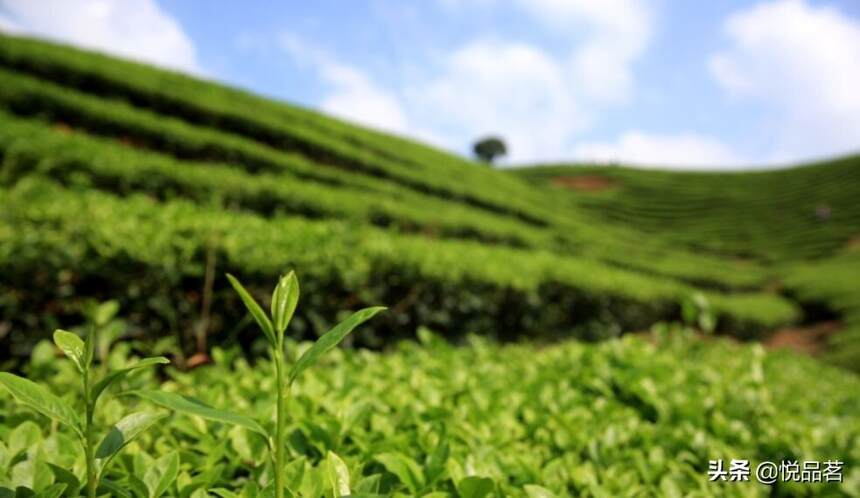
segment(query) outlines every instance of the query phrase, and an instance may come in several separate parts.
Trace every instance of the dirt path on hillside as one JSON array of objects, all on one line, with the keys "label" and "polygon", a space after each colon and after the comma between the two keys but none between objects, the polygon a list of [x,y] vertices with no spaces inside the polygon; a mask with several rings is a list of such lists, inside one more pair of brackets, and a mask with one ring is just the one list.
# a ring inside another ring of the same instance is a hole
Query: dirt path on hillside
[{"label": "dirt path on hillside", "polygon": [[784,328],[776,331],[762,343],[764,346],[770,349],[788,348],[801,353],[813,355],[819,354],[826,348],[828,338],[840,329],[843,325],[838,321],[833,320],[829,321],[820,322],[803,327]]},{"label": "dirt path on hillside", "polygon": [[558,176],[551,179],[553,185],[571,190],[589,192],[606,190],[617,187],[617,183],[608,177],[597,175],[579,175],[577,176]]},{"label": "dirt path on hillside", "polygon": [[[760,343],[769,350],[788,349],[806,355],[815,356],[826,351],[828,343],[828,339],[842,328],[842,323],[836,320],[828,320],[804,326],[788,327],[776,330]],[[740,343],[744,343],[734,337],[722,334],[712,335],[695,332],[695,338],[705,341],[717,339],[734,341]],[[635,334],[654,344],[658,344],[657,339],[651,331],[640,331]]]}]

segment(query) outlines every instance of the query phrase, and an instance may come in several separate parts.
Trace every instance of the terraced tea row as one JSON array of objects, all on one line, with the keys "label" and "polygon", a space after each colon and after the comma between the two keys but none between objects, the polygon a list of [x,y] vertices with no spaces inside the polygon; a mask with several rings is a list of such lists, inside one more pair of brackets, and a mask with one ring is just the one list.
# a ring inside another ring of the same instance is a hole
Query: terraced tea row
[{"label": "terraced tea row", "polygon": [[[614,331],[645,328],[657,320],[679,316],[679,302],[690,297],[697,289],[673,280],[613,268],[593,259],[561,257],[550,252],[486,246],[476,243],[402,235],[345,223],[289,218],[271,219],[178,201],[159,203],[140,196],[121,198],[94,191],[67,190],[31,176],[4,193],[4,211],[0,221],[0,269],[4,273],[2,319],[17,329],[46,328],[77,313],[78,300],[105,295],[124,296],[123,304],[144,330],[166,332],[191,329],[200,312],[190,296],[200,292],[207,252],[215,251],[218,272],[230,271],[245,275],[253,288],[260,288],[260,279],[288,268],[298,268],[308,289],[306,312],[297,331],[312,329],[316,316],[332,315],[336,303],[389,303],[392,310],[369,344],[410,333],[420,324],[447,331],[459,328],[503,338],[550,332],[557,336],[590,336],[593,323],[615,324]],[[704,292],[720,317],[720,330],[750,336],[797,318],[797,309],[787,301],[771,294]],[[218,314],[237,319],[240,314],[219,282],[215,289]],[[28,344],[35,337],[15,331],[8,338]],[[164,303],[185,303],[175,311],[165,314]],[[218,315],[214,328],[224,323]]]},{"label": "terraced tea row", "polygon": [[[0,98],[7,107],[20,114],[35,115],[65,124],[83,126],[85,131],[117,137],[138,146],[144,145],[172,155],[179,159],[214,159],[238,166],[231,178],[239,178],[239,169],[246,168],[261,175],[257,170],[296,175],[296,181],[286,180],[284,186],[267,189],[284,191],[298,181],[309,182],[306,186],[308,194],[300,207],[295,199],[289,202],[299,213],[312,214],[319,212],[319,207],[308,207],[313,201],[311,194],[320,193],[321,203],[327,198],[338,198],[341,206],[356,209],[359,214],[368,209],[354,206],[360,201],[347,200],[346,195],[377,199],[376,205],[382,204],[386,196],[394,197],[404,212],[374,207],[376,224],[393,223],[402,227],[425,228],[430,235],[439,231],[433,225],[441,226],[442,235],[464,236],[481,240],[539,247],[570,253],[588,251],[589,255],[617,265],[653,272],[720,289],[739,288],[749,289],[765,280],[762,272],[747,265],[739,267],[718,259],[684,252],[656,241],[643,240],[638,234],[615,227],[594,227],[580,219],[574,211],[566,218],[556,209],[544,213],[545,219],[559,226],[551,233],[515,219],[492,214],[471,206],[445,201],[366,176],[344,172],[333,173],[326,168],[244,139],[149,113],[124,104],[91,97],[28,77],[6,72],[8,84],[0,92]],[[178,168],[162,169],[159,178],[175,169],[169,185],[179,181],[188,186],[179,189],[180,193],[190,188],[205,188],[203,184],[211,185],[218,175],[202,180],[201,185],[189,184],[197,176]],[[249,182],[257,186],[244,192],[259,192],[262,185],[273,177],[265,176]],[[222,197],[234,200],[237,194],[224,191]],[[272,195],[265,195],[261,202],[270,204]],[[662,264],[654,255],[663,255],[667,262]],[[115,177],[122,166],[112,165]],[[86,165],[87,161],[77,161],[78,169]],[[149,191],[159,186],[154,182],[150,182]],[[457,213],[458,221],[446,213]],[[129,180],[124,188],[135,184]],[[194,169],[186,163],[185,170]],[[134,157],[129,151],[124,157]],[[221,190],[230,190],[226,184]]]},{"label": "terraced tea row", "polygon": [[784,285],[800,299],[815,303],[825,303],[834,311],[838,313],[842,321],[843,329],[830,339],[832,346],[828,354],[830,360],[860,373],[860,285],[857,280],[860,275],[860,252],[856,248],[833,258],[818,261],[792,264],[785,272]]},{"label": "terraced tea row", "polygon": [[404,192],[386,192],[306,181],[286,174],[262,173],[252,176],[228,164],[178,161],[169,156],[134,149],[115,142],[50,127],[38,121],[17,119],[0,112],[0,153],[4,158],[0,171],[3,181],[9,184],[32,173],[46,175],[66,184],[97,188],[123,195],[139,192],[163,199],[186,198],[205,204],[232,206],[264,215],[295,214],[317,218],[331,217],[390,227],[409,232],[421,232],[430,237],[435,235],[468,238],[489,242],[501,242],[515,246],[550,246],[550,234],[504,217],[496,217],[464,206]]},{"label": "terraced tea row", "polygon": [[122,98],[136,106],[267,144],[277,149],[297,151],[319,163],[333,165],[392,180],[416,190],[457,200],[497,212],[511,214],[539,226],[545,223],[542,217],[531,214],[534,202],[540,202],[540,196],[517,181],[478,167],[463,168],[463,160],[433,163],[431,171],[423,164],[408,160],[411,148],[400,146],[395,161],[390,154],[383,154],[376,148],[357,147],[350,141],[336,139],[316,128],[305,126],[306,120],[297,121],[289,119],[291,108],[208,82],[199,81],[177,74],[69,48],[59,48],[46,43],[0,35],[0,65],[73,87],[103,98]]},{"label": "terraced tea row", "polygon": [[[828,356],[838,363],[854,369],[860,368],[860,334],[858,330],[860,303],[860,268],[857,264],[857,239],[860,232],[860,168],[860,157],[854,156],[794,169],[748,173],[690,173],[659,171],[642,171],[616,167],[546,167],[519,170],[514,173],[540,184],[553,184],[567,190],[571,201],[604,222],[641,226],[651,236],[734,257],[754,258],[769,262],[773,281],[772,287],[814,306],[824,306],[842,320],[844,329],[831,338]],[[583,188],[586,183],[601,186],[591,190]]]},{"label": "terraced tea row", "polygon": [[[804,167],[774,171],[735,173],[693,173],[637,170],[618,167],[560,167],[526,168],[517,171],[517,175],[542,183],[567,184],[572,201],[598,219],[608,222],[638,226],[653,236],[732,257],[748,257],[772,261],[828,256],[838,251],[860,234],[860,203],[856,202],[860,186],[860,157],[855,156]],[[578,179],[602,179],[604,185],[596,191],[587,191],[572,185]]]},{"label": "terraced tea row", "polygon": [[[788,177],[785,197],[771,201],[755,194],[769,186],[771,177],[752,181],[721,180],[722,176],[653,174],[611,168],[608,188],[573,193],[528,182],[420,144],[368,130],[301,109],[200,80],[75,49],[0,35],[0,106],[15,115],[0,114],[0,151],[3,155],[2,178],[8,192],[28,191],[41,181],[30,177],[49,177],[65,187],[57,190],[72,206],[80,195],[86,211],[101,202],[122,211],[144,202],[139,193],[153,199],[137,220],[158,239],[153,218],[170,228],[169,213],[187,200],[199,205],[186,216],[199,216],[222,228],[165,229],[165,233],[185,239],[185,265],[155,263],[178,260],[174,253],[148,259],[130,244],[121,263],[103,257],[100,239],[113,236],[108,228],[92,229],[72,261],[97,273],[98,265],[125,264],[139,272],[154,263],[161,281],[151,280],[147,289],[163,296],[185,294],[180,320],[155,311],[153,301],[137,302],[138,315],[158,316],[157,328],[176,328],[200,312],[193,298],[200,292],[207,255],[244,269],[238,255],[223,248],[224,233],[242,223],[261,224],[251,237],[264,239],[255,250],[313,251],[313,247],[295,239],[305,236],[302,223],[324,228],[326,245],[357,244],[357,270],[337,260],[350,260],[346,250],[331,249],[332,258],[259,256],[260,273],[277,273],[296,262],[319,265],[318,280],[332,294],[345,295],[366,284],[368,296],[393,296],[426,310],[404,314],[403,323],[416,324],[421,320],[445,329],[461,318],[470,326],[506,337],[559,326],[558,334],[596,335],[589,323],[602,322],[605,330],[647,326],[647,320],[678,315],[679,301],[702,289],[723,313],[723,330],[747,337],[798,317],[794,306],[778,295],[782,267],[769,264],[787,258],[787,249],[797,245],[795,256],[828,254],[854,229],[854,204],[846,205],[857,186],[844,166]],[[71,234],[87,231],[70,214],[33,224],[8,214],[3,221],[7,233],[33,231],[34,248],[52,236],[75,247]],[[815,207],[829,207],[827,224],[801,218],[811,205],[791,206],[806,179],[820,178]],[[785,210],[796,236],[764,222],[761,237],[746,234],[762,221],[748,215],[742,224],[731,218],[741,211],[772,217]],[[99,285],[75,286],[80,299],[98,294]],[[123,287],[129,304],[147,294],[125,288],[116,278],[111,285]],[[704,211],[709,202],[732,203],[737,196],[737,207]],[[294,231],[272,238],[258,234],[287,228]],[[431,268],[430,260],[449,267],[451,275]],[[457,297],[443,298],[448,277]],[[17,309],[22,299],[14,294],[5,298]],[[542,169],[528,175],[545,179],[550,170]],[[722,198],[708,190],[716,185],[727,192]],[[631,195],[616,187],[629,180]],[[675,213],[676,201],[687,207]],[[486,311],[486,324],[476,319]]]}]

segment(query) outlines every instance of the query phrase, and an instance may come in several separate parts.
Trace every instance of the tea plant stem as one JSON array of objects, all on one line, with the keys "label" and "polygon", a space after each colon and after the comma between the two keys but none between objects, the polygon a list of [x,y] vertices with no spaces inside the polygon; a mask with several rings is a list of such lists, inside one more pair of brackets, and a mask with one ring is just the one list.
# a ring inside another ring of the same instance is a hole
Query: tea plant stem
[{"label": "tea plant stem", "polygon": [[90,373],[87,368],[82,375],[83,380],[84,400],[86,408],[86,424],[84,430],[85,434],[84,447],[86,459],[87,473],[87,494],[88,498],[95,498],[97,487],[97,471],[94,454],[93,429],[94,400],[91,400],[90,391]]},{"label": "tea plant stem", "polygon": [[211,314],[212,294],[215,274],[216,254],[213,244],[211,243],[207,245],[206,258],[206,265],[202,297],[201,312],[201,317],[196,332],[196,345],[197,353],[206,353],[207,349],[207,337]]},{"label": "tea plant stem", "polygon": [[275,447],[273,462],[275,477],[275,498],[284,498],[283,470],[285,445],[287,388],[286,384],[283,347],[283,344],[279,344],[273,352],[273,361],[275,365],[277,397],[276,416],[277,417],[275,439],[274,443]]}]

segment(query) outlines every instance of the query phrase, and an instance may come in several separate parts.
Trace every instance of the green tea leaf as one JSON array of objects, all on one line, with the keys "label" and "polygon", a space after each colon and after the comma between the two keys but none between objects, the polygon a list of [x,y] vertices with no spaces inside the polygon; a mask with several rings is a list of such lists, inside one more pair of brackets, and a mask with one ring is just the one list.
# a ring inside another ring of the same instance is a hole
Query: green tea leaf
[{"label": "green tea leaf", "polygon": [[492,493],[494,489],[494,483],[491,479],[483,477],[471,476],[458,481],[457,488],[461,498],[482,498]]},{"label": "green tea leaf", "polygon": [[381,453],[374,458],[383,465],[387,471],[397,476],[402,483],[413,493],[417,493],[424,485],[424,477],[420,467],[413,459],[401,453],[392,452],[390,453]]},{"label": "green tea leaf", "polygon": [[20,424],[7,435],[4,437],[8,437],[8,450],[10,459],[18,455],[20,452],[28,450],[37,445],[42,439],[42,435],[41,430],[38,424],[31,420],[27,420]]},{"label": "green tea leaf", "polygon": [[35,498],[59,498],[63,494],[67,487],[65,483],[56,483],[44,489],[40,492],[35,495]]},{"label": "green tea leaf", "polygon": [[444,427],[440,436],[440,440],[428,459],[425,468],[425,472],[426,478],[429,484],[432,484],[441,477],[445,469],[449,457],[450,451],[446,438]]},{"label": "green tea leaf", "polygon": [[66,494],[72,496],[76,496],[80,490],[81,484],[77,477],[69,470],[49,462],[48,465],[54,474],[55,482],[65,484],[66,486]]},{"label": "green tea leaf", "polygon": [[316,467],[310,466],[312,467],[307,468],[305,474],[298,496],[309,496],[318,497],[324,494],[324,490],[326,489],[326,478],[323,471],[322,466]]},{"label": "green tea leaf", "polygon": [[[23,488],[28,491],[45,489],[53,483],[53,474],[47,464],[39,458],[31,458],[19,462],[10,469],[9,477],[11,478],[8,482],[18,487],[17,491]],[[33,493],[28,496],[34,496]]]},{"label": "green tea leaf", "polygon": [[75,334],[61,329],[56,329],[53,335],[54,343],[62,350],[64,354],[74,362],[80,372],[84,373],[87,364],[85,360],[85,344],[83,340]]},{"label": "green tea leaf", "polygon": [[101,459],[109,458],[115,454],[146,430],[154,424],[168,415],[165,413],[143,412],[137,412],[126,416],[115,424],[101,442],[96,452],[95,457]]},{"label": "green tea leaf", "polygon": [[96,348],[98,330],[95,326],[91,326],[88,333],[85,341],[85,345],[83,359],[83,364],[88,368],[92,363],[94,356],[95,346]]},{"label": "green tea leaf", "polygon": [[541,486],[530,484],[524,486],[524,489],[528,497],[529,498],[556,498],[557,495],[549,490]]},{"label": "green tea leaf", "polygon": [[125,376],[135,370],[159,364],[170,364],[169,359],[162,357],[150,357],[142,360],[128,367],[121,369],[111,371],[102,378],[92,387],[91,394],[91,399],[95,402],[107,387],[117,380]]},{"label": "green tea leaf", "polygon": [[290,491],[297,495],[300,489],[303,479],[305,471],[306,457],[299,457],[289,462],[284,468],[285,484]]},{"label": "green tea leaf", "polygon": [[319,338],[310,349],[305,352],[299,359],[291,370],[288,382],[291,384],[303,371],[317,362],[323,354],[335,347],[347,335],[359,325],[387,308],[384,307],[369,307],[361,310],[355,313]]},{"label": "green tea leaf", "polygon": [[194,399],[174,393],[162,391],[135,391],[130,393],[154,403],[176,411],[182,413],[198,416],[210,420],[244,427],[267,438],[268,434],[258,422],[248,417],[212,407]]},{"label": "green tea leaf", "polygon": [[[130,485],[121,485],[118,483],[104,478],[100,480],[98,490],[98,495],[102,496],[106,494],[113,497],[130,498],[133,496],[129,489]],[[139,482],[136,478],[134,482]]]},{"label": "green tea leaf", "polygon": [[285,331],[291,320],[297,306],[299,295],[299,286],[297,278],[294,272],[290,271],[286,276],[281,277],[273,293],[271,307],[271,315],[274,322],[274,328],[279,340],[282,340]]},{"label": "green tea leaf", "polygon": [[119,303],[113,299],[99,304],[93,309],[90,317],[97,326],[102,327],[115,317],[119,310]]},{"label": "green tea leaf", "polygon": [[348,468],[341,458],[332,451],[328,451],[326,458],[326,471],[330,487],[334,498],[350,495],[350,478]]},{"label": "green tea leaf", "polygon": [[377,494],[379,491],[382,478],[382,474],[377,473],[365,477],[361,477],[359,481],[354,488],[355,494]]},{"label": "green tea leaf", "polygon": [[240,495],[236,494],[231,491],[224,488],[215,488],[208,491],[222,498],[240,498]]},{"label": "green tea leaf", "polygon": [[81,424],[78,414],[67,404],[63,400],[51,393],[45,388],[27,379],[5,372],[0,372],[0,384],[4,387],[16,398],[21,402],[40,413],[72,428],[78,435],[82,437]]},{"label": "green tea leaf", "polygon": [[277,341],[272,323],[263,310],[237,279],[228,273],[227,278],[261,329],[273,347],[277,345]]},{"label": "green tea leaf", "polygon": [[144,477],[144,481],[149,492],[148,498],[158,498],[163,495],[178,476],[180,463],[179,454],[175,451],[156,460],[152,468],[147,471]]},{"label": "green tea leaf", "polygon": [[259,435],[251,432],[240,426],[234,426],[228,431],[229,445],[245,462],[261,462],[265,461],[266,455],[266,448],[264,442],[260,440]]},{"label": "green tea leaf", "polygon": [[135,498],[148,498],[150,491],[143,479],[147,471],[153,467],[149,466],[142,470],[137,470],[137,474],[131,473],[127,476],[125,486]]}]

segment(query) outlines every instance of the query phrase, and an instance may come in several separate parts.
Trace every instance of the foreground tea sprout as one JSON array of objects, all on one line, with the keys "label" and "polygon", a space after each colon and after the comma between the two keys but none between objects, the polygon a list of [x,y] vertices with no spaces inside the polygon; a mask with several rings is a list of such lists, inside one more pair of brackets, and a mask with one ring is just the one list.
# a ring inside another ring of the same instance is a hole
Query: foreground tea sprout
[{"label": "foreground tea sprout", "polygon": [[[99,379],[94,378],[93,359],[97,341],[95,327],[91,329],[85,341],[76,334],[62,330],[56,330],[53,336],[54,342],[75,365],[81,380],[81,395],[84,407],[82,417],[80,412],[44,387],[34,382],[7,372],[0,373],[0,383],[19,401],[34,410],[70,428],[80,440],[86,458],[86,497],[96,498],[97,488],[106,470],[119,451],[167,414],[144,411],[135,412],[119,420],[96,445],[96,434],[93,420],[97,402],[108,387],[135,370],[169,362],[165,357],[150,357],[120,369],[109,371]],[[76,481],[66,483],[65,496],[76,496],[80,491],[80,483]]]},{"label": "foreground tea sprout", "polygon": [[285,361],[285,332],[297,307],[299,296],[299,283],[293,271],[280,279],[272,294],[270,314],[266,313],[236,278],[228,274],[227,278],[258,325],[270,346],[270,354],[274,367],[276,386],[276,423],[274,433],[268,431],[258,422],[252,418],[211,407],[200,402],[178,394],[159,391],[137,392],[139,396],[176,411],[212,420],[241,426],[266,438],[270,454],[274,479],[274,497],[283,498],[285,489],[284,474],[286,441],[287,403],[290,387],[303,372],[318,361],[324,354],[335,347],[358,326],[386,308],[382,307],[369,307],[356,312],[320,337],[292,366],[288,373]]}]

